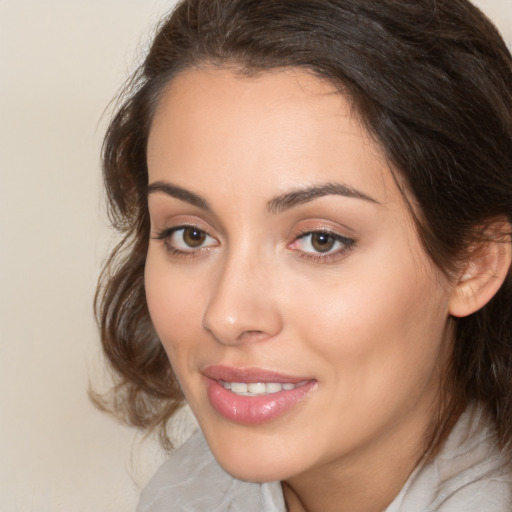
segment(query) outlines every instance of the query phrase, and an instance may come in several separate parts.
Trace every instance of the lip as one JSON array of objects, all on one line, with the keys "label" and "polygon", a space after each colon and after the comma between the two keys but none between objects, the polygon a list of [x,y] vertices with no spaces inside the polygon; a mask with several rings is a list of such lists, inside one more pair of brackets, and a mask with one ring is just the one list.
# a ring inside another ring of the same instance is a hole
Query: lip
[{"label": "lip", "polygon": [[[207,390],[208,399],[215,410],[226,419],[235,423],[250,425],[255,425],[265,423],[281,416],[306,399],[310,392],[316,387],[317,381],[313,378],[288,376],[274,371],[256,368],[239,368],[218,365],[206,367],[202,372]],[[253,383],[262,382],[267,383],[271,382],[288,383],[296,384],[305,383],[291,390],[284,390],[266,395],[250,397],[238,395],[224,388],[220,381]]]},{"label": "lip", "polygon": [[266,383],[273,382],[288,383],[297,384],[304,381],[315,380],[306,376],[296,377],[286,375],[275,371],[251,367],[243,368],[239,368],[222,365],[214,365],[203,368],[202,374],[213,380],[221,380],[231,382],[238,382],[255,383],[262,382]]}]

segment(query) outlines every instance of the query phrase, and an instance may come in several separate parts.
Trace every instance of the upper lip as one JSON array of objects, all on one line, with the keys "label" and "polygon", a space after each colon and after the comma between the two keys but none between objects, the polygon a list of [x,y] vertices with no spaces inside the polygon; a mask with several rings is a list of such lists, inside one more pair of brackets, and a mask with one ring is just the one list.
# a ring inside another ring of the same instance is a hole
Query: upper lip
[{"label": "upper lip", "polygon": [[202,374],[207,377],[214,380],[220,380],[228,382],[259,383],[290,383],[295,384],[313,379],[304,376],[298,377],[283,374],[273,370],[251,367],[246,367],[240,368],[221,365],[211,365],[202,369]]}]

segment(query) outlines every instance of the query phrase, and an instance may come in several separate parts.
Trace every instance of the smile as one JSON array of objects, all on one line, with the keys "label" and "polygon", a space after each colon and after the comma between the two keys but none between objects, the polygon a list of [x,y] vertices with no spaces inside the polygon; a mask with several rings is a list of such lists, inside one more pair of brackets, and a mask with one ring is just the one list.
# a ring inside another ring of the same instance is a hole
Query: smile
[{"label": "smile", "polygon": [[202,369],[208,399],[211,405],[224,419],[234,423],[249,425],[261,424],[275,419],[294,409],[301,402],[307,399],[311,392],[316,389],[318,384],[316,379],[301,377],[294,377],[258,368],[238,368],[215,365]]},{"label": "smile", "polygon": [[268,382],[247,383],[239,382],[229,382],[220,380],[219,383],[226,389],[239,396],[263,396],[283,391],[290,391],[306,384],[307,380],[296,384],[290,383]]}]

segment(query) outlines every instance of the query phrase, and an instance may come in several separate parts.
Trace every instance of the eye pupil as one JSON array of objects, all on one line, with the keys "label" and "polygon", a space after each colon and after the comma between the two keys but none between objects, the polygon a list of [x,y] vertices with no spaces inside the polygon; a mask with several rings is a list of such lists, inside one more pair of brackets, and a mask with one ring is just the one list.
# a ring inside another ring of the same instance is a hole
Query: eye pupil
[{"label": "eye pupil", "polygon": [[312,233],[311,243],[315,250],[319,252],[327,252],[332,249],[335,243],[335,239],[330,235],[326,233]]},{"label": "eye pupil", "polygon": [[201,246],[204,242],[207,235],[202,231],[198,229],[194,228],[185,228],[183,235],[183,239],[186,244],[190,247],[197,247]]}]

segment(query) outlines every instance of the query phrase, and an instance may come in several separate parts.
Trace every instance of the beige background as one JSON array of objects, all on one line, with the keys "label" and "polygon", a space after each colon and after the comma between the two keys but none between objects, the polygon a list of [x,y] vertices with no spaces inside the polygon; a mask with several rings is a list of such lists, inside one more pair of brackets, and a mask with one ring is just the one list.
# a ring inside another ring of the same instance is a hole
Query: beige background
[{"label": "beige background", "polygon": [[[133,511],[139,490],[163,457],[152,440],[142,442],[136,433],[95,410],[87,399],[88,378],[102,379],[97,334],[92,315],[92,298],[99,268],[114,235],[108,230],[101,199],[98,156],[105,120],[100,120],[104,109],[143,52],[154,23],[174,2],[161,0],[90,0],[83,2],[68,0],[0,0],[0,510],[7,512]],[[496,20],[510,44],[512,37],[512,0],[480,0],[479,4]]]}]

